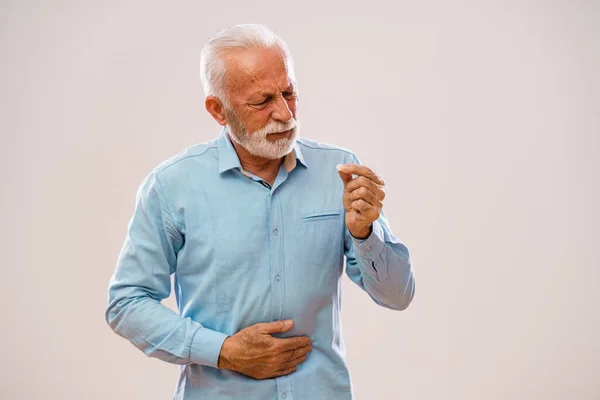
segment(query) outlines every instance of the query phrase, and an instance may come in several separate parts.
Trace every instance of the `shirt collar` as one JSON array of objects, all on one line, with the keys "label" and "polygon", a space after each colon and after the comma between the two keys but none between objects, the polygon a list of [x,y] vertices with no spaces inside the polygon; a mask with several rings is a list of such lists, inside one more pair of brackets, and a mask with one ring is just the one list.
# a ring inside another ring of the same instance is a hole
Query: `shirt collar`
[{"label": "shirt collar", "polygon": [[[238,156],[232,143],[226,132],[225,126],[223,127],[219,136],[218,141],[219,173],[222,173],[231,169],[238,168],[242,171],[241,165]],[[307,166],[298,142],[296,141],[292,152],[288,153],[284,158],[283,164],[287,171],[289,172],[294,169],[297,163],[298,162],[306,168]]]}]

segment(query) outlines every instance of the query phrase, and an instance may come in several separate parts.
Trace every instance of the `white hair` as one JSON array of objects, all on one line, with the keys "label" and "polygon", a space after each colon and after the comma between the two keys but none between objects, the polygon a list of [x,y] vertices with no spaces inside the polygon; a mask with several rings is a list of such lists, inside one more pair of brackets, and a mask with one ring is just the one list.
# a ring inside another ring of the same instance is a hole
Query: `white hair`
[{"label": "white hair", "polygon": [[272,30],[265,26],[260,24],[240,24],[225,29],[210,38],[204,47],[201,52],[200,71],[200,76],[204,91],[206,96],[215,96],[228,106],[228,92],[225,86],[225,78],[227,71],[227,66],[224,58],[225,52],[235,49],[266,48],[278,47],[284,52],[288,66],[288,70],[291,78],[295,81],[292,57],[285,42],[275,34]]}]

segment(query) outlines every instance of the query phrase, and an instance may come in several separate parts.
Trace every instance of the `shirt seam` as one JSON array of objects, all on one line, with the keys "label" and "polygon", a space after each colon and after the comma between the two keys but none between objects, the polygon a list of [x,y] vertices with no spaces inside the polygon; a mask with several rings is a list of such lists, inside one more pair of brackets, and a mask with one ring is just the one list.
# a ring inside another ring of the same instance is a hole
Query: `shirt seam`
[{"label": "shirt seam", "polygon": [[[193,362],[192,357],[192,351],[194,340],[196,336],[202,327],[198,327],[192,336],[189,344],[188,359],[191,362]],[[218,364],[218,359],[217,362]]]},{"label": "shirt seam", "polygon": [[[170,208],[170,204],[171,202],[161,182],[160,181],[158,174],[156,174],[156,180],[160,188],[160,190],[164,198],[163,202],[165,205],[165,209],[169,218],[170,223],[172,226],[170,230],[174,227],[178,230],[181,231],[180,227],[178,225]],[[172,235],[176,232],[171,232]]]},{"label": "shirt seam", "polygon": [[198,154],[189,155],[173,160],[172,160],[165,165],[156,169],[156,174],[160,173],[173,166],[180,162],[189,158],[199,157],[203,156],[207,152],[212,149],[218,149],[218,145],[210,145],[212,146],[206,148],[205,150]]},{"label": "shirt seam", "polygon": [[298,139],[298,144],[309,148],[315,150],[333,151],[337,151],[345,153],[349,155],[354,156],[354,153],[348,150],[341,148],[326,148],[313,146]]}]

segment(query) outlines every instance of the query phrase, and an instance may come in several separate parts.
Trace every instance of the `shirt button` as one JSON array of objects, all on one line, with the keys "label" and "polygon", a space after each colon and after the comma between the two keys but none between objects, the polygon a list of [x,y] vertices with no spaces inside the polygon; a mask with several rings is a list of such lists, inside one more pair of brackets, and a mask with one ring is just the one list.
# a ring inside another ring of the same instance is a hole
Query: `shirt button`
[{"label": "shirt button", "polygon": [[272,231],[275,236],[278,236],[279,232],[277,228],[274,228],[276,229],[272,229],[274,230]]},{"label": "shirt button", "polygon": [[281,276],[280,275],[276,275],[275,279],[277,280],[275,281],[280,281],[281,280]]},{"label": "shirt button", "polygon": [[282,393],[281,398],[284,399],[287,397],[286,393]]},{"label": "shirt button", "polygon": [[371,246],[368,246],[366,249],[367,252],[370,252],[371,250]]}]

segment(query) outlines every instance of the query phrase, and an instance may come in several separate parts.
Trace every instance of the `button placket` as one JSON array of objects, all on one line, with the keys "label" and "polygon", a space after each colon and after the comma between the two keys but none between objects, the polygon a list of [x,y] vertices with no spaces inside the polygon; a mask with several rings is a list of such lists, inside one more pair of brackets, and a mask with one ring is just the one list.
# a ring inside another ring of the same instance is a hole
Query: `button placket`
[{"label": "button placket", "polygon": [[279,198],[276,191],[271,193],[270,200],[270,217],[269,221],[270,237],[270,243],[271,277],[272,281],[271,294],[272,298],[271,302],[272,308],[272,312],[271,316],[272,320],[279,320],[283,318],[284,314],[285,296],[284,285],[282,284],[283,276],[283,265],[282,238],[281,224],[282,224],[280,211]]},{"label": "button placket", "polygon": [[[285,286],[283,282],[285,277],[283,253],[283,236],[282,213],[277,187],[284,181],[287,176],[285,169],[280,169],[280,173],[272,190],[270,206],[270,224],[269,228],[271,233],[269,242],[270,242],[271,277],[272,311],[272,320],[280,320],[285,318]],[[276,378],[278,397],[285,400],[294,400],[289,375]]]}]

